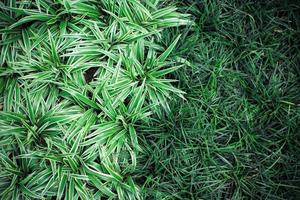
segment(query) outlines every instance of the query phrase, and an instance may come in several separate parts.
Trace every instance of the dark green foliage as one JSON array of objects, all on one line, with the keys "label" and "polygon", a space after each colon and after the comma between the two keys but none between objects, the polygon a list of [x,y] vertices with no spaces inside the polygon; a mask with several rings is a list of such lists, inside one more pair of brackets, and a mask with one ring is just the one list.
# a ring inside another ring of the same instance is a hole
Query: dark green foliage
[{"label": "dark green foliage", "polygon": [[292,4],[286,4],[277,2],[259,3],[231,1],[220,3],[194,1],[182,2],[178,1],[176,6],[180,7],[182,12],[190,13],[194,18],[196,26],[170,31],[165,31],[165,41],[169,41],[178,31],[183,35],[182,39],[173,55],[188,59],[193,67],[185,67],[174,73],[173,78],[180,80],[177,86],[186,92],[185,99],[174,102],[170,105],[172,113],[171,117],[160,120],[154,121],[148,126],[143,128],[143,140],[146,153],[141,159],[139,174],[146,179],[149,192],[145,195],[155,199],[289,199],[298,199],[300,194],[299,147],[300,114],[299,45],[299,6]]}]

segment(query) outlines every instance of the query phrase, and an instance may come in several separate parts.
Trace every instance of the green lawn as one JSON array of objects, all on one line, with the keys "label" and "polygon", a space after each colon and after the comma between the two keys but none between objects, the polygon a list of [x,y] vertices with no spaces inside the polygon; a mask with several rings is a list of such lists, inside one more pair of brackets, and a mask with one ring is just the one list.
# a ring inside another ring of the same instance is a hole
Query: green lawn
[{"label": "green lawn", "polygon": [[0,6],[0,196],[2,200],[53,199],[79,200],[118,199],[122,200],[147,199],[151,200],[250,199],[299,199],[300,193],[300,5],[294,1],[274,0],[268,1],[150,0],[1,0]]}]

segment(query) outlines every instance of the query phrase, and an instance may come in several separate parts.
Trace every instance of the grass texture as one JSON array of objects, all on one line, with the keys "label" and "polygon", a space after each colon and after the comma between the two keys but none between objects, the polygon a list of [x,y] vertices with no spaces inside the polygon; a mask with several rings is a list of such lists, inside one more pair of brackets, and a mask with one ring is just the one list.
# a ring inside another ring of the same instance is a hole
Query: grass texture
[{"label": "grass texture", "polygon": [[127,200],[142,199],[162,199],[166,200],[181,199],[193,200],[206,199],[297,199],[300,195],[300,37],[300,7],[292,1],[251,1],[137,0],[2,0],[0,6],[0,199],[64,199],[68,200],[113,199]]}]

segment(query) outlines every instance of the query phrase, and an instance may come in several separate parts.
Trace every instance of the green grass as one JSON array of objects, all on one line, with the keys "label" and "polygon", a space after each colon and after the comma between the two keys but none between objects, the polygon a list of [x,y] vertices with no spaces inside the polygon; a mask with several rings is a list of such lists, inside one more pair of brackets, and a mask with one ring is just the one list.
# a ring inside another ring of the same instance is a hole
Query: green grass
[{"label": "green grass", "polygon": [[25,1],[5,0],[0,3],[0,194],[1,199],[193,199],[297,199],[300,194],[300,69],[300,38],[300,7],[292,1],[205,1],[153,0],[145,1],[133,0],[79,1],[61,0],[45,0]]}]

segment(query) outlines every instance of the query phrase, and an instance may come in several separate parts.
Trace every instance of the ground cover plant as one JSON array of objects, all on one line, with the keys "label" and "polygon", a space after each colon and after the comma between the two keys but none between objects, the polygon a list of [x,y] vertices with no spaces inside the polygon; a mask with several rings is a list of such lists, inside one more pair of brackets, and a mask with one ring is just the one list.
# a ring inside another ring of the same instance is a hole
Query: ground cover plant
[{"label": "ground cover plant", "polygon": [[133,0],[31,0],[27,1],[5,0],[0,2],[0,193],[1,199],[204,199],[297,199],[300,194],[300,131],[299,123],[300,119],[299,22],[300,7],[292,1],[255,1]]}]

